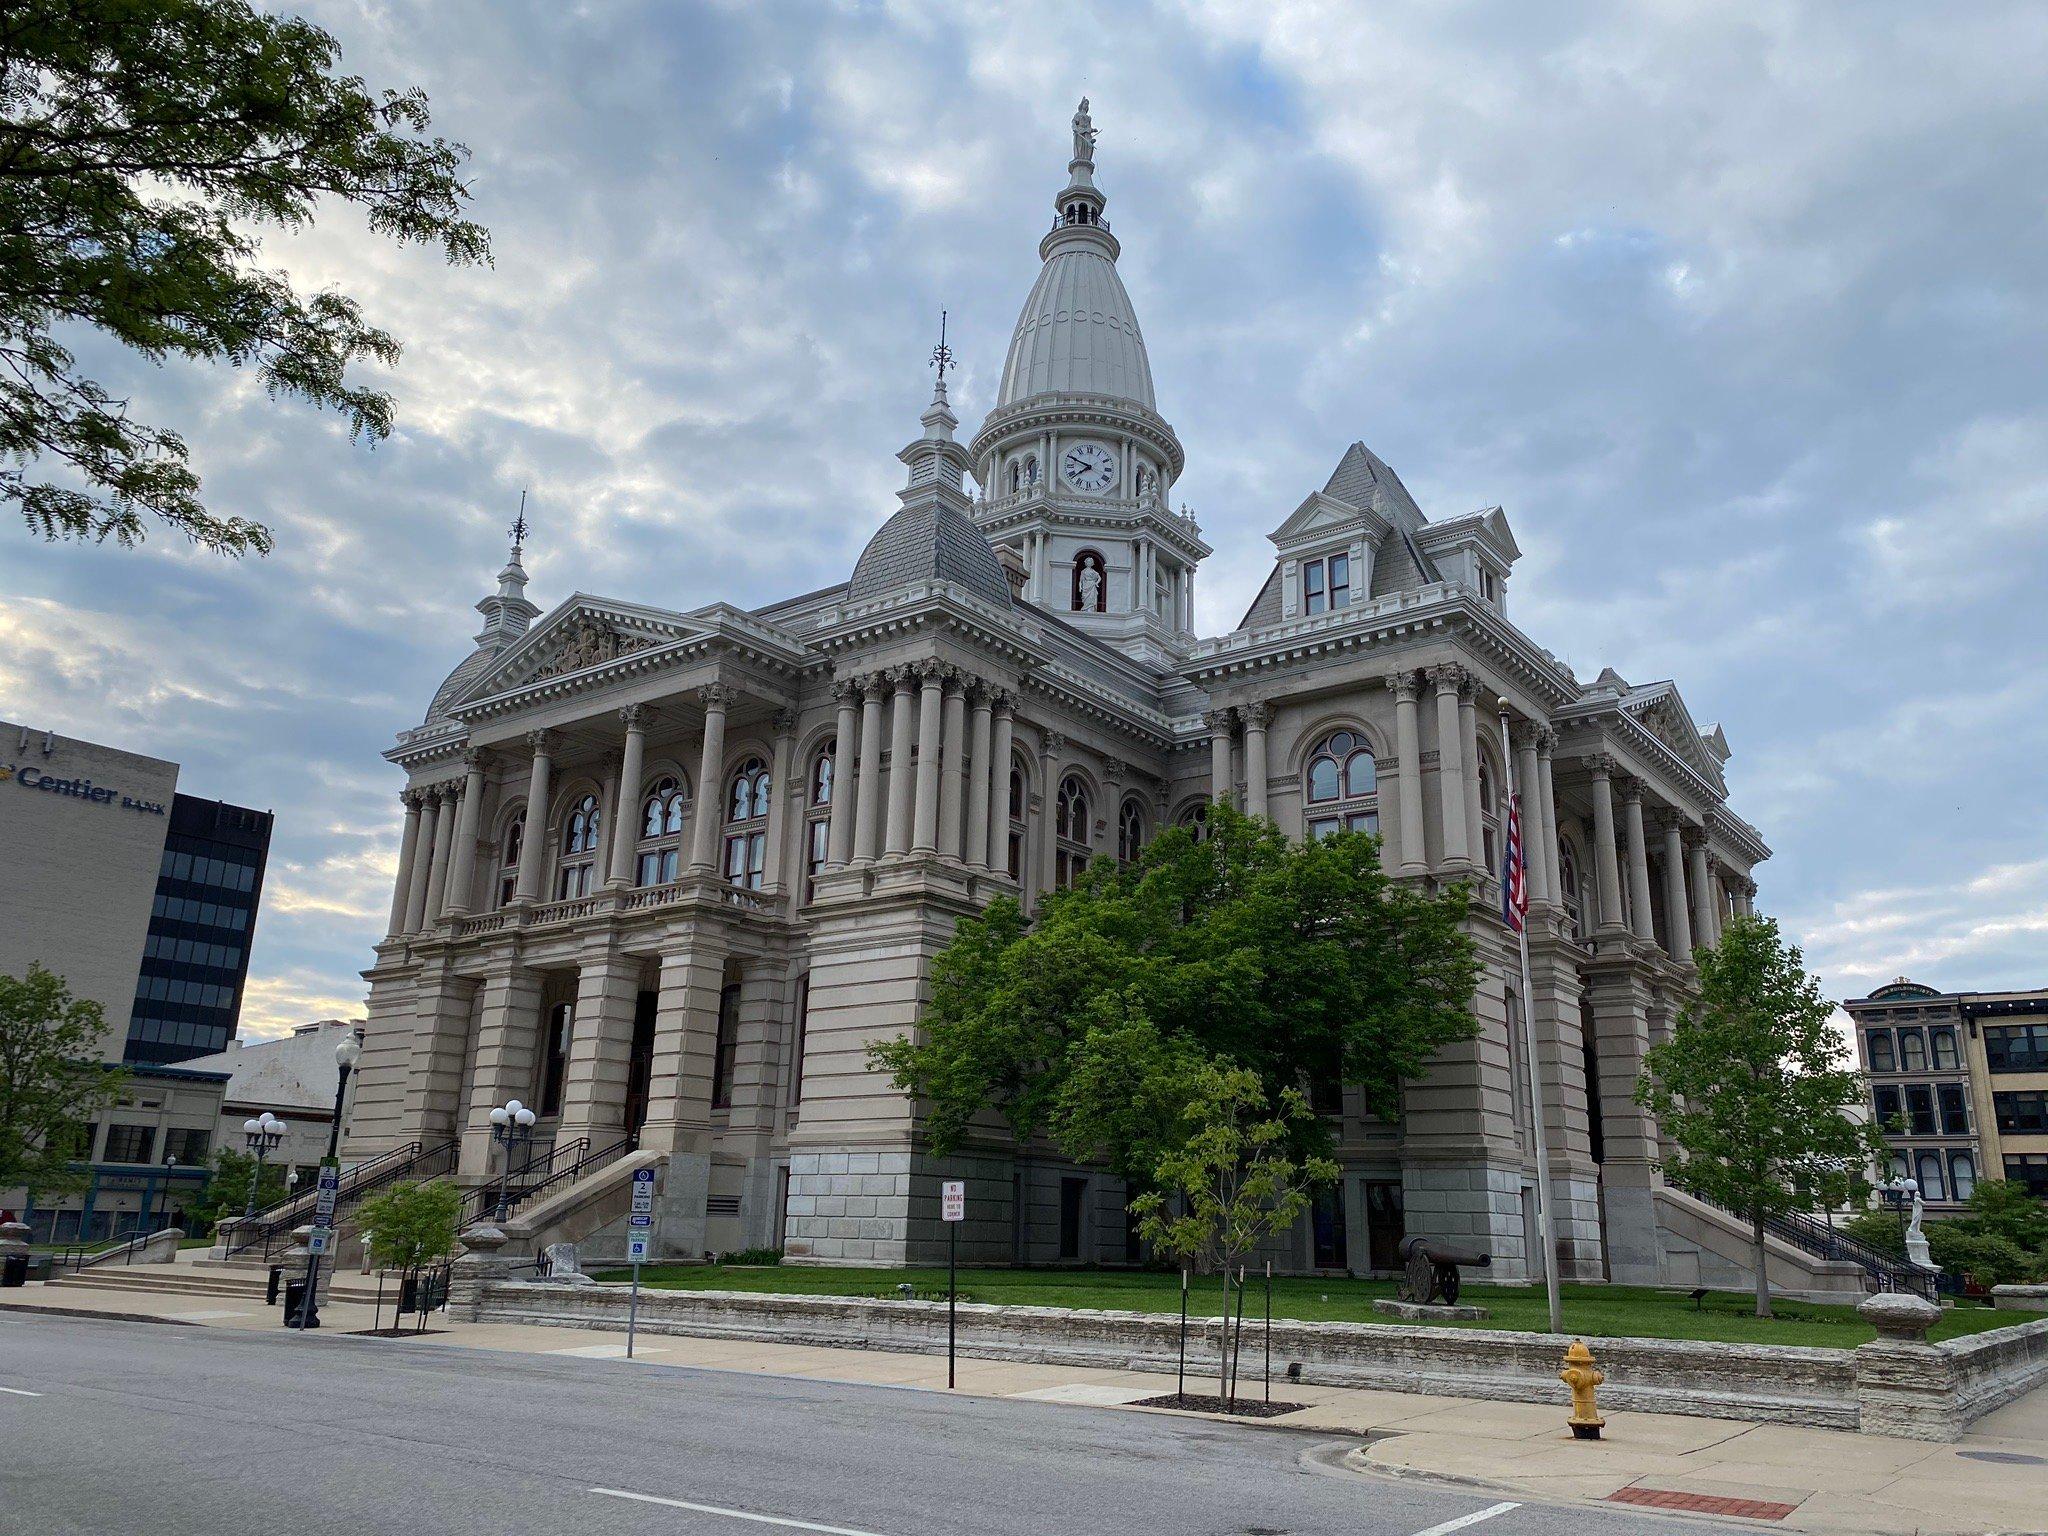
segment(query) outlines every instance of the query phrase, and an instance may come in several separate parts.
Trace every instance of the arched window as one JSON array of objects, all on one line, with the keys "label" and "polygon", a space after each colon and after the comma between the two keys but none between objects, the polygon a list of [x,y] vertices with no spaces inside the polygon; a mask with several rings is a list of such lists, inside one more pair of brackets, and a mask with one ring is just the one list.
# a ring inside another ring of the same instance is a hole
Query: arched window
[{"label": "arched window", "polygon": [[1373,752],[1363,736],[1349,729],[1340,729],[1323,738],[1311,751],[1305,768],[1306,832],[1310,839],[1322,839],[1342,830],[1378,833],[1377,768]]},{"label": "arched window", "polygon": [[1022,461],[1022,478],[1023,488],[1028,491],[1037,485],[1039,478],[1038,462],[1034,454],[1027,454]]},{"label": "arched window", "polygon": [[1944,1202],[1947,1198],[1945,1176],[1941,1156],[1937,1153],[1929,1151],[1918,1154],[1915,1176],[1919,1184],[1921,1197],[1928,1202]]},{"label": "arched window", "polygon": [[726,799],[726,824],[724,874],[729,883],[751,889],[760,889],[763,878],[767,829],[766,825],[772,788],[770,773],[760,758],[749,758],[730,779]]},{"label": "arched window", "polygon": [[571,803],[564,821],[556,894],[556,900],[567,900],[589,895],[594,882],[595,858],[602,832],[602,812],[595,794],[585,793]]},{"label": "arched window", "polygon": [[1976,1174],[1974,1158],[1970,1152],[1958,1151],[1950,1154],[1951,1186],[1954,1199],[1960,1202],[1969,1200],[1976,1186]]},{"label": "arched window", "polygon": [[636,864],[636,884],[643,887],[670,884],[680,877],[681,834],[688,809],[688,790],[673,776],[664,776],[652,786],[641,802]]},{"label": "arched window", "polygon": [[1008,487],[1011,494],[1015,494],[1021,489],[1022,475],[1022,461],[1013,460],[1009,466]]},{"label": "arched window", "polygon": [[1488,757],[1482,751],[1478,764],[1478,778],[1481,819],[1482,854],[1485,869],[1496,874],[1500,871],[1500,840],[1501,810],[1498,782]]},{"label": "arched window", "polygon": [[834,790],[836,738],[827,740],[814,757],[806,783],[806,882],[803,900],[807,903],[815,898],[815,878],[824,867],[829,853],[829,818]]},{"label": "arched window", "polygon": [[1028,789],[1022,769],[1013,766],[1009,778],[1008,800],[1009,824],[1006,868],[1010,876],[1022,885],[1024,866],[1024,852],[1028,827]]},{"label": "arched window", "polygon": [[1959,1066],[1959,1058],[1955,1031],[1948,1028],[1936,1028],[1930,1031],[1933,1065],[1938,1070],[1956,1070]]},{"label": "arched window", "polygon": [[1577,859],[1572,845],[1560,838],[1558,847],[1559,859],[1559,877],[1567,931],[1574,941],[1583,942],[1586,929],[1584,909],[1584,895]]},{"label": "arched window", "polygon": [[523,850],[525,816],[523,811],[513,817],[507,825],[501,842],[498,873],[498,904],[501,908],[511,902],[516,894],[518,868]]},{"label": "arched window", "polygon": [[1177,820],[1178,825],[1188,830],[1192,838],[1198,842],[1205,839],[1209,804],[1209,800],[1203,799],[1194,802],[1183,809]]},{"label": "arched window", "polygon": [[1144,818],[1140,803],[1134,798],[1127,798],[1119,810],[1117,853],[1119,863],[1126,865],[1133,863],[1138,859],[1144,845]]},{"label": "arched window", "polygon": [[1071,580],[1070,603],[1073,612],[1105,612],[1107,573],[1104,557],[1097,551],[1091,548],[1081,550],[1075,555]]},{"label": "arched window", "polygon": [[1062,782],[1057,795],[1055,825],[1056,861],[1054,879],[1055,887],[1070,887],[1077,879],[1089,860],[1091,831],[1089,799],[1086,787],[1078,776],[1069,775]]},{"label": "arched window", "polygon": [[1898,1034],[1900,1053],[1900,1066],[1902,1071],[1918,1072],[1927,1070],[1928,1061],[1924,1037],[1918,1029],[1901,1029]]}]

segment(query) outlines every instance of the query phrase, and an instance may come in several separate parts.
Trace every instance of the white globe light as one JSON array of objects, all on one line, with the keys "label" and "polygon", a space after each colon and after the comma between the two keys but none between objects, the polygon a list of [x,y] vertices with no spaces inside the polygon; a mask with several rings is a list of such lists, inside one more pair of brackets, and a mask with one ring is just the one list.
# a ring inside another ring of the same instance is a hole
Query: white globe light
[{"label": "white globe light", "polygon": [[336,1062],[343,1067],[352,1067],[361,1055],[361,1044],[351,1032],[337,1044],[335,1051]]},{"label": "white globe light", "polygon": [[256,1119],[252,1118],[244,1121],[243,1128],[245,1134],[253,1136],[262,1133],[267,1127]]},{"label": "white globe light", "polygon": [[522,1107],[517,1113],[515,1118],[521,1127],[531,1127],[535,1122],[537,1117],[533,1111]]},{"label": "white globe light", "polygon": [[288,1129],[287,1123],[281,1120],[273,1120],[270,1124],[269,1130],[272,1135],[282,1138],[286,1133]]},{"label": "white globe light", "polygon": [[495,1126],[504,1126],[510,1118],[506,1109],[501,1107],[492,1109],[489,1113],[489,1120]]},{"label": "white globe light", "polygon": [[516,1114],[524,1107],[521,1100],[515,1098],[508,1101],[505,1107],[509,1113]]}]

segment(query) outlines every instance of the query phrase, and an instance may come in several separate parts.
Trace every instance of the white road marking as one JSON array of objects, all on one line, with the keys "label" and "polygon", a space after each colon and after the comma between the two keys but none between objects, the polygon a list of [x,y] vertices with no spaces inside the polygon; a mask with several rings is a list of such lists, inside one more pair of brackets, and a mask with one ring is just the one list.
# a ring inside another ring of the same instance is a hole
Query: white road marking
[{"label": "white road marking", "polygon": [[1080,1384],[1067,1384],[1009,1394],[1012,1398],[1076,1405],[1105,1406],[1121,1406],[1146,1398],[1160,1395],[1156,1388],[1131,1389],[1112,1385]]},{"label": "white road marking", "polygon": [[591,1493],[783,1528],[822,1533],[826,1536],[876,1536],[876,1533],[762,1514],[622,1490],[603,1488],[590,1488]]},{"label": "white road marking", "polygon": [[0,1387],[0,1393],[33,1398],[38,1398],[43,1395],[36,1392],[5,1387]]},{"label": "white road marking", "polygon": [[[549,1355],[599,1359],[628,1359],[625,1344],[597,1344],[546,1351]],[[645,1356],[668,1353],[668,1349],[648,1347],[640,1344],[633,1358],[637,1359]]]},{"label": "white road marking", "polygon": [[1513,1502],[1501,1502],[1461,1517],[1437,1524],[1418,1532],[1413,1536],[1447,1536],[1451,1533],[1499,1516],[1521,1506]]}]

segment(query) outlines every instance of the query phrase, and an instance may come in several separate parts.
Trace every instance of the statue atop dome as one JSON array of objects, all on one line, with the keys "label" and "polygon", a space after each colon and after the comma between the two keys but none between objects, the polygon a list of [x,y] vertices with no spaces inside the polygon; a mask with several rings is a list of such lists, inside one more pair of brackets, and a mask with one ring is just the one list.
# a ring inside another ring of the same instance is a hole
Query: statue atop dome
[{"label": "statue atop dome", "polygon": [[1092,164],[1093,147],[1096,140],[1096,131],[1092,124],[1089,100],[1084,95],[1072,120],[1073,144],[1073,161]]}]

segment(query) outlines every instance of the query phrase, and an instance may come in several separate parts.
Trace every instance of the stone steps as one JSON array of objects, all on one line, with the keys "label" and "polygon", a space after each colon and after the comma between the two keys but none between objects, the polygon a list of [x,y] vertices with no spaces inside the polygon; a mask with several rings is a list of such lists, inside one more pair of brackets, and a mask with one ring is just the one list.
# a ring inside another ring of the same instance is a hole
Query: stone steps
[{"label": "stone steps", "polygon": [[[51,1280],[48,1284],[59,1287],[212,1297],[262,1301],[267,1292],[268,1272],[237,1273],[214,1270],[203,1274],[184,1267],[158,1266],[98,1270],[91,1268]],[[364,1277],[352,1275],[338,1280],[321,1292],[324,1300],[373,1303],[378,1296],[374,1280],[366,1283]],[[395,1282],[384,1287],[387,1301],[396,1294]]]}]

